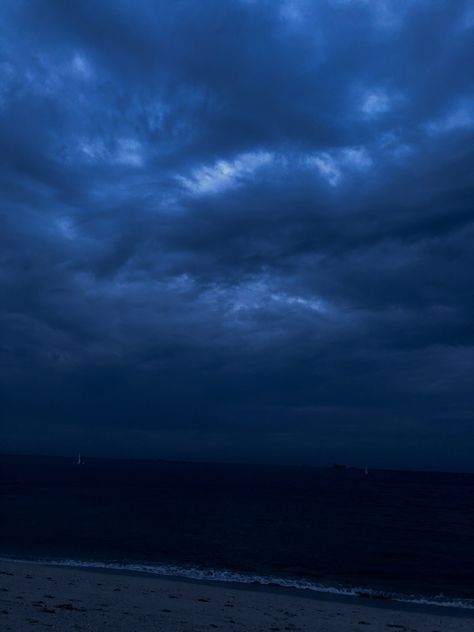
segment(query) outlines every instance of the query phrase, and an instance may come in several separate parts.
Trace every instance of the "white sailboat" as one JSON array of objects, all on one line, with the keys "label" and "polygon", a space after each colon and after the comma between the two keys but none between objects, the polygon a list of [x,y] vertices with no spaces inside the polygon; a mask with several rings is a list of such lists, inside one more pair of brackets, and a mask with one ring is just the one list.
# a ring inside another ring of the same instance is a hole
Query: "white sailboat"
[{"label": "white sailboat", "polygon": [[367,476],[369,472],[367,465],[365,467],[364,474],[365,472],[365,476]]},{"label": "white sailboat", "polygon": [[83,465],[84,463],[83,459],[82,461],[81,458],[81,454],[79,451],[78,456],[77,465]]}]

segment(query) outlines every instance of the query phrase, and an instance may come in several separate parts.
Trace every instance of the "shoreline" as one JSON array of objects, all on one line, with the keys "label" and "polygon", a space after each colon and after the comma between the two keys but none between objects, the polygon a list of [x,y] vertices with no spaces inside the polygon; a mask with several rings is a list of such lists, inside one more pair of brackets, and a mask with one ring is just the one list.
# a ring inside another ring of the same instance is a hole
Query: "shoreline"
[{"label": "shoreline", "polygon": [[340,584],[335,585],[322,583],[309,582],[309,586],[304,586],[305,580],[295,579],[295,583],[301,581],[301,586],[286,585],[280,582],[293,581],[288,578],[282,578],[227,571],[232,577],[224,579],[205,576],[206,572],[223,572],[215,569],[198,569],[205,575],[201,577],[192,576],[197,569],[161,564],[154,565],[137,562],[131,563],[68,559],[25,559],[0,555],[0,564],[9,563],[70,569],[79,571],[104,573],[112,575],[135,576],[203,585],[229,587],[235,590],[250,590],[295,596],[325,601],[350,604],[361,603],[369,607],[399,609],[403,611],[442,613],[447,610],[455,616],[474,618],[474,600],[444,595],[439,603],[434,602],[435,597],[419,594],[375,590],[364,586],[351,586]]},{"label": "shoreline", "polygon": [[[444,607],[416,606],[388,601],[382,602],[362,598],[318,594],[275,586],[259,586],[151,575],[143,573],[63,566],[1,559],[0,564],[0,621],[6,630],[28,630],[42,623],[55,630],[70,629],[71,624],[82,626],[87,618],[87,630],[111,629],[118,630],[163,630],[167,629],[198,630],[216,629],[265,630],[310,630],[318,620],[328,632],[372,626],[375,630],[387,628],[414,630],[420,632],[447,631],[466,632],[473,627],[474,611]],[[73,618],[74,613],[81,614],[80,621]]]}]

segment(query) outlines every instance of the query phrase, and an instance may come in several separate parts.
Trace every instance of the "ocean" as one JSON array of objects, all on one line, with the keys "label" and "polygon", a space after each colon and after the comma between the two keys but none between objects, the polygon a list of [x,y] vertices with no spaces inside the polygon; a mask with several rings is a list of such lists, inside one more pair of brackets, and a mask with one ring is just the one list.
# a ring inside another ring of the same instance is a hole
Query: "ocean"
[{"label": "ocean", "polygon": [[0,456],[0,557],[44,561],[61,564],[109,568],[199,579],[278,585],[317,592],[474,608],[474,474],[464,474],[371,470],[366,476],[361,469],[219,464],[86,458],[84,464],[78,466],[75,458]]}]

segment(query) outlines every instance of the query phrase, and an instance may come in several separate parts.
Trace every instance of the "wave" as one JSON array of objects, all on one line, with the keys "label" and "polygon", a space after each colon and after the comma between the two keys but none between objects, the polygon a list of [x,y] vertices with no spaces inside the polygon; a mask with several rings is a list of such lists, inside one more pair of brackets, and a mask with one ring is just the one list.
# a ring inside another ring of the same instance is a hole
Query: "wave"
[{"label": "wave", "polygon": [[104,570],[139,573],[164,577],[175,577],[199,581],[265,585],[307,591],[323,594],[346,597],[367,598],[377,600],[392,601],[416,605],[433,606],[474,610],[474,599],[453,598],[440,594],[430,596],[381,591],[355,586],[331,585],[300,578],[292,578],[236,572],[231,570],[181,566],[169,564],[152,564],[111,562],[87,560],[63,559],[37,559],[31,560],[0,557],[0,561],[78,568],[100,569]]}]

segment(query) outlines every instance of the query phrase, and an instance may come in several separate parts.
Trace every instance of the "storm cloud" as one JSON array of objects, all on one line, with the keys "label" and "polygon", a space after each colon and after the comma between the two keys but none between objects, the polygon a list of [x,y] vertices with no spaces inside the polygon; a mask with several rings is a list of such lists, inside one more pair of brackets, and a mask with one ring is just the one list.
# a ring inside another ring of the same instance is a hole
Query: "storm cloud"
[{"label": "storm cloud", "polygon": [[59,0],[3,1],[0,30],[0,451],[87,454],[325,464],[336,460],[389,467],[472,469],[474,376],[474,190],[474,3],[466,1],[267,0],[218,0],[167,2],[112,0],[66,3]]}]

